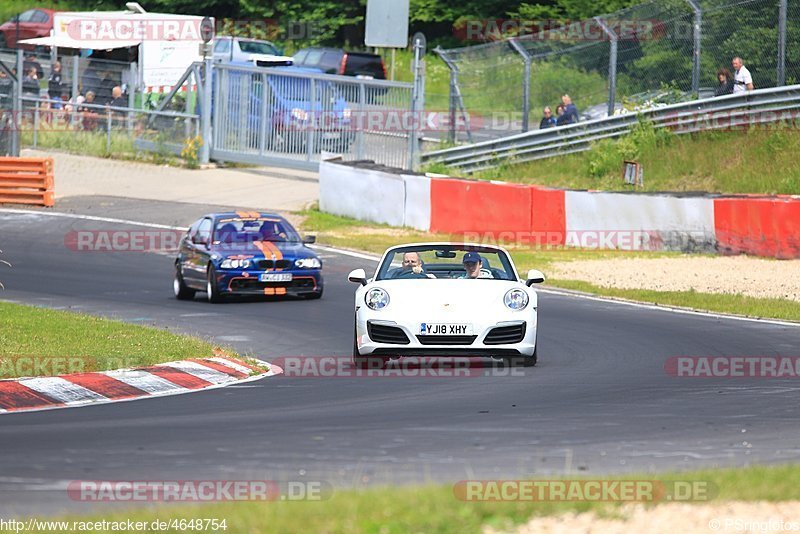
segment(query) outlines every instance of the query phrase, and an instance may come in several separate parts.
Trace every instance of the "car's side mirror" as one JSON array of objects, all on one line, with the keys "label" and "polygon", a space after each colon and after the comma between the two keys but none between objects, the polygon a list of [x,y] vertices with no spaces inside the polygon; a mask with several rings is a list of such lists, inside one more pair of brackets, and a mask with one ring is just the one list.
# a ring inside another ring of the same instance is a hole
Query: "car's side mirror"
[{"label": "car's side mirror", "polygon": [[197,233],[192,237],[192,241],[195,245],[196,244],[208,245],[208,241],[209,241],[207,236],[199,233]]},{"label": "car's side mirror", "polygon": [[546,280],[544,274],[540,271],[534,269],[528,270],[526,284],[529,288],[532,284],[538,283],[542,283]]},{"label": "car's side mirror", "polygon": [[366,286],[367,282],[366,274],[364,269],[355,269],[349,273],[348,277],[348,281],[361,284]]},{"label": "car's side mirror", "polygon": [[316,242],[316,236],[314,235],[305,235],[302,240],[304,244],[312,244]]}]

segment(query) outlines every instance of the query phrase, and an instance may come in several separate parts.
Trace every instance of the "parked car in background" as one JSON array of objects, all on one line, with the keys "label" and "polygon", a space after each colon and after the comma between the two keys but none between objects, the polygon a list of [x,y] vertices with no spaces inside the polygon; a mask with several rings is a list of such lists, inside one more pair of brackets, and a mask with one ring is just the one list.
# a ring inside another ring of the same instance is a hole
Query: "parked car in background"
[{"label": "parked car in background", "polygon": [[302,49],[294,55],[294,64],[298,66],[318,69],[324,73],[359,77],[361,78],[383,80],[387,79],[386,67],[380,55],[361,52],[348,52],[342,49],[313,47]]},{"label": "parked car in background", "polygon": [[[325,150],[338,153],[347,153],[355,135],[351,125],[352,110],[335,83],[327,80],[317,80],[312,91],[311,78],[307,75],[317,73],[317,69],[308,69],[291,66],[278,68],[266,78],[266,86],[260,77],[253,78],[249,72],[232,70],[227,76],[227,108],[224,113],[226,128],[241,138],[245,138],[248,148],[258,148],[261,131],[265,136],[265,148],[281,152],[307,152],[310,132],[313,131],[313,153]],[[262,125],[262,116],[266,122]]]},{"label": "parked car in background", "polygon": [[220,36],[215,38],[213,53],[214,60],[227,63],[246,62],[258,66],[268,67],[277,66],[286,66],[292,64],[292,58],[288,56],[283,56],[275,45],[271,41],[228,36]]},{"label": "parked car in background", "polygon": [[[49,36],[54,26],[54,9],[36,8],[25,11],[13,17],[8,21],[0,25],[0,48],[17,48],[17,40]],[[21,48],[33,50],[36,47],[32,45],[22,45]]]}]

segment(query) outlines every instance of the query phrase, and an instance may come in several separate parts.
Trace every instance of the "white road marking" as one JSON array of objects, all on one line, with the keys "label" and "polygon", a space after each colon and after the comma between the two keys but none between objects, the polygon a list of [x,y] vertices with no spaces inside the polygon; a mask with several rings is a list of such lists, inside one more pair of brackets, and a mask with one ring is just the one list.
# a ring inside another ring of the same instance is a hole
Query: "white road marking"
[{"label": "white road marking", "polygon": [[245,375],[249,375],[253,370],[249,368],[227,359],[218,357],[206,358],[209,360],[225,366],[237,371],[244,373]]},{"label": "white road marking", "polygon": [[186,389],[167,380],[144,371],[120,370],[104,372],[108,376],[118,380],[152,395],[157,395],[178,390],[182,390]]},{"label": "white road marking", "polygon": [[106,397],[84,387],[73,383],[59,377],[35,377],[37,378],[24,379],[19,381],[20,384],[60,402],[68,404],[83,403],[106,399]]},{"label": "white road marking", "polygon": [[158,364],[161,366],[173,368],[196,377],[207,381],[213,384],[222,384],[237,381],[235,377],[208,367],[196,362],[186,361],[180,361],[164,364]]}]

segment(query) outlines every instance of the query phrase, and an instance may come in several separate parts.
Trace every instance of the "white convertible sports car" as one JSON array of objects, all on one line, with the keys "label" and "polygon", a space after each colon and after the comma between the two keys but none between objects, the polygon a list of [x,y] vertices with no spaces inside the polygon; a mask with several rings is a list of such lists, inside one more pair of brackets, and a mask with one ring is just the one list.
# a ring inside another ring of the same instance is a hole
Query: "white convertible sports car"
[{"label": "white convertible sports car", "polygon": [[453,243],[419,243],[392,247],[385,252],[374,277],[368,279],[364,269],[356,269],[347,276],[350,281],[361,284],[355,293],[355,317],[353,359],[358,367],[381,367],[391,358],[403,356],[485,356],[505,359],[511,364],[535,365],[537,358],[537,294],[530,286],[544,281],[544,275],[538,270],[529,270],[526,281],[519,279],[510,255],[502,247]]}]

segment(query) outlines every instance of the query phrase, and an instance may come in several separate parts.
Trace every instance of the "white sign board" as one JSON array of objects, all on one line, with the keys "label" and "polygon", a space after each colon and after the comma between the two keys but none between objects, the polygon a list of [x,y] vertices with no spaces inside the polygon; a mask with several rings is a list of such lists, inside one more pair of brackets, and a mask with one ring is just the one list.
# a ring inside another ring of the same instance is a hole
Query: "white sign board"
[{"label": "white sign board", "polygon": [[367,0],[365,44],[370,47],[406,48],[408,44],[409,0]]}]

